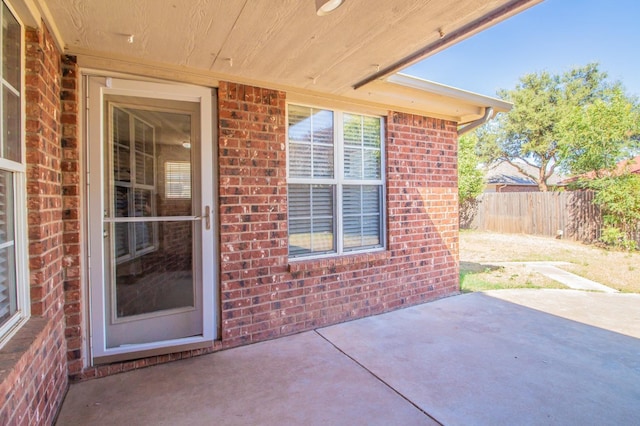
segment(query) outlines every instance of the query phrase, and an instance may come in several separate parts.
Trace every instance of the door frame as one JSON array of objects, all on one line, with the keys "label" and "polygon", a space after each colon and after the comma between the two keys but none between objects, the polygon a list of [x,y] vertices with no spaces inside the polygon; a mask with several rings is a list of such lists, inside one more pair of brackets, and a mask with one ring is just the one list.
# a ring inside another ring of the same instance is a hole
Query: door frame
[{"label": "door frame", "polygon": [[[216,89],[185,84],[148,81],[125,76],[111,77],[106,74],[83,74],[85,139],[85,201],[87,240],[87,282],[89,314],[89,330],[90,364],[95,365],[135,358],[139,358],[213,346],[213,341],[218,338],[219,323],[217,240],[217,171],[216,156],[217,128]],[[202,259],[203,277],[202,284],[202,335],[114,348],[106,348],[106,328],[108,317],[105,304],[103,234],[101,230],[103,225],[102,217],[92,217],[92,212],[103,212],[104,174],[105,103],[104,95],[121,95],[164,100],[162,99],[196,102],[200,105],[201,139],[201,209],[206,205],[211,206],[211,227],[208,231],[202,226]],[[99,156],[94,153],[95,149],[100,151]]]}]

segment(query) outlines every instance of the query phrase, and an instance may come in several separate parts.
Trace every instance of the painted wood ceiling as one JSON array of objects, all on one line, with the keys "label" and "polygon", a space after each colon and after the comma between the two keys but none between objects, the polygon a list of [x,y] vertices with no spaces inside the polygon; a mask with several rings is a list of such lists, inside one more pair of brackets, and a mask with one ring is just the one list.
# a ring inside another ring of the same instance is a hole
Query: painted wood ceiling
[{"label": "painted wood ceiling", "polygon": [[165,64],[179,71],[195,70],[200,74],[210,74],[213,78],[261,84],[276,88],[293,88],[347,97],[362,80],[378,77],[377,73],[405,60],[407,65],[431,53],[436,52],[533,5],[541,0],[345,0],[344,4],[328,16],[316,16],[314,0],[39,0],[45,4],[68,53],[105,58],[129,58],[131,62]]}]

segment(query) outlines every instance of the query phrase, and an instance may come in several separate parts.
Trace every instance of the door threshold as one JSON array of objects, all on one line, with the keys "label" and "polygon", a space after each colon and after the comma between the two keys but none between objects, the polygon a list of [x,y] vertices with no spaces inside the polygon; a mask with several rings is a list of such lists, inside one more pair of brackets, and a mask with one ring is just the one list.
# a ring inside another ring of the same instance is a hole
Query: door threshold
[{"label": "door threshold", "polygon": [[200,342],[180,344],[157,348],[136,350],[128,352],[93,357],[93,366],[113,363],[117,362],[163,355],[192,350],[213,348],[214,342],[209,340]]}]

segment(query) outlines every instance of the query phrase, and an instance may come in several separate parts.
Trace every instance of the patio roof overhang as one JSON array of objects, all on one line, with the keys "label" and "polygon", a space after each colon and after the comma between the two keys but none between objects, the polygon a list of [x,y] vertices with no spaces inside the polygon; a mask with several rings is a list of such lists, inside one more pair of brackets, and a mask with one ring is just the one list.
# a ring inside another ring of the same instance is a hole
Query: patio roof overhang
[{"label": "patio roof overhang", "polygon": [[426,114],[463,123],[479,119],[495,100],[422,80],[418,81],[396,74],[399,70],[471,36],[541,1],[537,0],[392,0],[348,0],[330,15],[318,17],[313,0],[95,0],[22,0],[34,19],[28,25],[37,26],[42,18],[47,22],[57,42],[66,53],[77,56],[80,66],[214,86],[219,81],[229,81],[384,106],[398,110]]}]

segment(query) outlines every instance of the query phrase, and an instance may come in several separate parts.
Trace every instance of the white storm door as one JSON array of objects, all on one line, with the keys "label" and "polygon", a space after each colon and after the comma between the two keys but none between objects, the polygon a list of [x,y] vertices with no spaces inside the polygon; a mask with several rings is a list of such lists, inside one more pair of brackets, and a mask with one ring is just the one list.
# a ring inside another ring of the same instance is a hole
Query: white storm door
[{"label": "white storm door", "polygon": [[88,179],[89,237],[92,349],[94,364],[206,346],[216,337],[214,256],[212,94],[210,89],[191,86],[173,85],[97,77],[88,77]]}]

